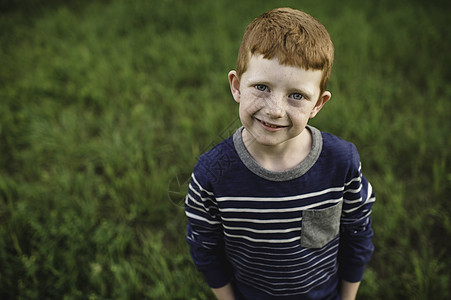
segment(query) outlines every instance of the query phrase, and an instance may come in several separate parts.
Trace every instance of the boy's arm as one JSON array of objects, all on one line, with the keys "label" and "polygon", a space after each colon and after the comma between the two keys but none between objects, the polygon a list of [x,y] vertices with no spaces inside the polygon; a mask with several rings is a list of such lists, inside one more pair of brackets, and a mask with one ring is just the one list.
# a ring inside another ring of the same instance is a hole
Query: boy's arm
[{"label": "boy's arm", "polygon": [[208,186],[208,178],[199,163],[194,169],[185,203],[185,212],[188,220],[187,229],[187,241],[190,246],[190,252],[194,263],[198,271],[200,271],[210,288],[219,288],[224,286],[231,281],[229,269],[229,265],[226,259],[225,254],[222,225],[214,193],[207,190]]},{"label": "boy's arm", "polygon": [[343,280],[341,282],[341,290],[340,295],[342,300],[355,300],[360,283],[361,282],[350,282]]},{"label": "boy's arm", "polygon": [[233,290],[231,283],[229,283],[223,287],[219,288],[212,288],[213,293],[214,293],[218,300],[235,300],[235,298]]},{"label": "boy's arm", "polygon": [[[343,204],[341,220],[341,226],[339,256],[339,272],[342,280],[352,283],[353,289],[358,290],[358,284],[354,284],[362,280],[365,266],[369,261],[374,250],[374,247],[372,242],[373,232],[371,225],[371,213],[375,198],[371,185],[362,174],[361,169],[360,158],[354,145],[352,145],[351,151],[352,155],[351,164],[348,170],[343,198]],[[345,283],[344,286],[349,289],[349,285]]]}]

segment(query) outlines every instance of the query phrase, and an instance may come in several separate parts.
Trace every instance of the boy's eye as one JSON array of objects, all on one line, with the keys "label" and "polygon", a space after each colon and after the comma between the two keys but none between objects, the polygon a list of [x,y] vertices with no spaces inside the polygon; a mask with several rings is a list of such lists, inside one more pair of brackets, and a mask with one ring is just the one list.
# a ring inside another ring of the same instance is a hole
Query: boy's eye
[{"label": "boy's eye", "polygon": [[291,97],[295,100],[302,100],[304,98],[302,94],[298,93],[295,93],[291,94]]},{"label": "boy's eye", "polygon": [[266,91],[267,87],[267,86],[262,84],[258,84],[254,87],[258,90],[261,91]]}]

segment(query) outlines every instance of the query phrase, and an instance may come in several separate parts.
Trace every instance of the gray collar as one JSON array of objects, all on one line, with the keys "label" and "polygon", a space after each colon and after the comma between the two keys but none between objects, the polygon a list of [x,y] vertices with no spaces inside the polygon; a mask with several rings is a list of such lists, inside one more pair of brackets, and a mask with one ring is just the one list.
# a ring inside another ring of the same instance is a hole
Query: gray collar
[{"label": "gray collar", "polygon": [[244,144],[242,137],[242,132],[245,127],[240,127],[233,136],[233,140],[235,148],[241,160],[248,169],[257,175],[265,179],[272,181],[288,181],[299,177],[305,174],[315,163],[319,157],[322,149],[323,140],[322,139],[321,132],[317,129],[308,125],[305,127],[311,132],[313,140],[311,150],[307,157],[299,164],[291,169],[285,171],[277,172],[268,170],[259,165],[250,154]]}]

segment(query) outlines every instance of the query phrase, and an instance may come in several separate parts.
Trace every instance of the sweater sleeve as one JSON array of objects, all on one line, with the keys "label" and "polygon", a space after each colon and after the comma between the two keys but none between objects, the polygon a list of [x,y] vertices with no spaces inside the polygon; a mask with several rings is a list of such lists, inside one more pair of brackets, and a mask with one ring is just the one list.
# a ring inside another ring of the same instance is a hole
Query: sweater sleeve
[{"label": "sweater sleeve", "polygon": [[375,196],[371,185],[362,174],[360,159],[354,144],[351,148],[352,155],[351,166],[349,170],[345,185],[343,207],[342,211],[339,256],[339,270],[341,278],[350,282],[358,282],[362,279],[366,263],[369,261],[374,249],[372,242],[373,234],[370,215],[375,201]]},{"label": "sweater sleeve", "polygon": [[205,170],[199,162],[194,169],[185,202],[185,212],[188,220],[187,231],[187,241],[190,247],[190,251],[193,261],[197,268],[203,275],[208,285],[212,288],[218,288],[224,286],[230,282],[230,274],[225,256],[222,225],[214,193],[206,189],[208,186],[208,177],[203,170]]}]

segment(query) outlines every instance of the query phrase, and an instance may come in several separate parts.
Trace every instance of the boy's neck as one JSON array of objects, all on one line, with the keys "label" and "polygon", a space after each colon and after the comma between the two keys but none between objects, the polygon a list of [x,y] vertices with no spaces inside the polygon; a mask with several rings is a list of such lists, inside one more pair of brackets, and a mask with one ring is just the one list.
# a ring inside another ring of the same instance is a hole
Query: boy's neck
[{"label": "boy's neck", "polygon": [[313,140],[310,130],[306,128],[297,136],[279,145],[273,146],[268,146],[256,143],[244,128],[242,134],[244,144],[251,155],[259,165],[268,170],[278,172],[285,171],[294,168],[304,160],[309,154],[312,148]]}]

